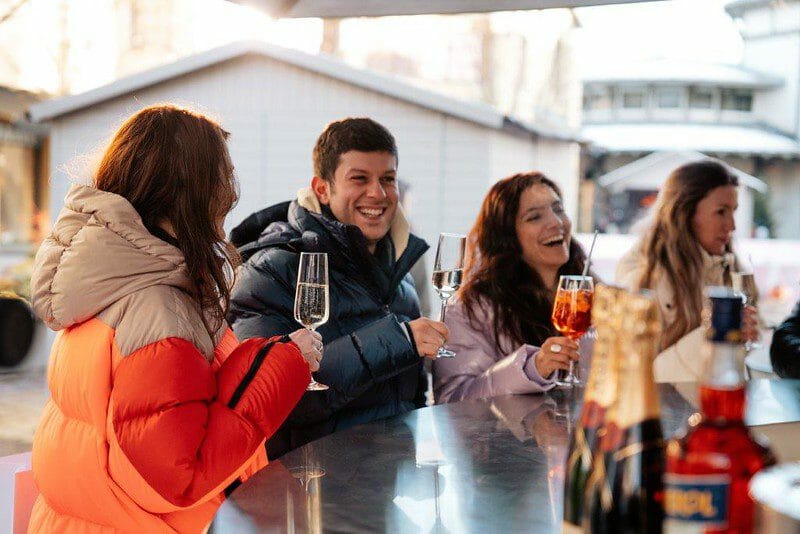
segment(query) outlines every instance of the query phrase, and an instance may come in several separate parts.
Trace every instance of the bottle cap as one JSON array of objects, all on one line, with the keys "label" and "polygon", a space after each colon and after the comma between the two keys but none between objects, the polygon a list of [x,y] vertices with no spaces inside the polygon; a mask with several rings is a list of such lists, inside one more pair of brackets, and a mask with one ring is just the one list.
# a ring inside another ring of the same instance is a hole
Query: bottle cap
[{"label": "bottle cap", "polygon": [[727,287],[709,287],[706,292],[709,303],[706,320],[706,338],[712,342],[723,343],[743,343],[742,328],[742,322],[743,302],[740,294]]}]

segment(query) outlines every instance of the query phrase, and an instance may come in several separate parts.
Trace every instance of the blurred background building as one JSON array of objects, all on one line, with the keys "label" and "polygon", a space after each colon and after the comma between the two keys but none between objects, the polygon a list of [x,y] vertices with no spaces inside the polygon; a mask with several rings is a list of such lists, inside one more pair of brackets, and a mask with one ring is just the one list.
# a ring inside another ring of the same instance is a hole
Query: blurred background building
[{"label": "blurred background building", "polygon": [[777,2],[742,0],[729,3],[725,10],[737,21],[743,42],[742,61],[737,64],[661,59],[621,64],[598,64],[583,74],[583,137],[589,142],[582,161],[584,195],[582,209],[581,230],[588,231],[593,225],[607,231],[626,233],[646,211],[658,189],[645,172],[636,178],[637,167],[629,166],[627,188],[611,190],[604,186],[604,175],[654,152],[694,151],[719,158],[740,171],[761,178],[768,188],[745,188],[737,223],[740,235],[797,239],[800,235],[800,89],[797,66],[800,62],[800,3],[793,1]]}]

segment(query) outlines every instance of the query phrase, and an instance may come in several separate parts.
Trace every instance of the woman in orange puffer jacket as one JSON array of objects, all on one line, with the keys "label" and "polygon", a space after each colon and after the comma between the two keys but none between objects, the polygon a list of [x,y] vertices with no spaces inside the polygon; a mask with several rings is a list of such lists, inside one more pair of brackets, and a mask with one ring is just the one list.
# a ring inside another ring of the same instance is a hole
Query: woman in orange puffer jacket
[{"label": "woman in orange puffer jacket", "polygon": [[32,460],[35,479],[41,494],[35,504],[29,528],[30,532],[204,532],[228,489],[267,464],[263,442],[277,429],[302,395],[322,354],[319,336],[303,329],[284,337],[250,339],[240,345],[224,321],[234,254],[224,242],[222,222],[238,196],[224,131],[210,119],[185,109],[164,105],[145,108],[128,119],[116,133],[95,174],[93,186],[72,186],[50,237],[40,247],[31,283],[35,310],[52,329],[60,331],[53,346],[48,369],[50,396],[35,434]]}]

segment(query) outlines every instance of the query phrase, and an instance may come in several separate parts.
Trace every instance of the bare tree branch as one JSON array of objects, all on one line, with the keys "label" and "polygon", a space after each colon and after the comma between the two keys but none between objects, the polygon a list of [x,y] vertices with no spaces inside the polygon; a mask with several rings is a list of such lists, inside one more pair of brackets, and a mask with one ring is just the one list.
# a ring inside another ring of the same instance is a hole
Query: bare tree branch
[{"label": "bare tree branch", "polygon": [[7,11],[4,15],[0,16],[0,24],[5,22],[13,16],[16,11],[26,3],[29,1],[27,0],[20,0]]}]

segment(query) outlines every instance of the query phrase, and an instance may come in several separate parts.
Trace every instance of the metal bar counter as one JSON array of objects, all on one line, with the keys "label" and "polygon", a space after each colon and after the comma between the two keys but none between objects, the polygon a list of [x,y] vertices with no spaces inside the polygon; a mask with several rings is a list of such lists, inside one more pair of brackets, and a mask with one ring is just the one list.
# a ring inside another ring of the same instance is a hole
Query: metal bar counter
[{"label": "metal bar counter", "polygon": [[[554,390],[544,395],[509,396],[435,406],[335,433],[286,454],[240,486],[218,512],[214,525],[214,532],[559,532],[562,512],[563,467],[572,425],[580,410],[583,390]],[[759,379],[748,383],[747,424],[768,435],[781,462],[800,458],[800,409],[800,381]],[[694,411],[695,384],[659,385],[664,436],[671,436],[683,426]]]}]

